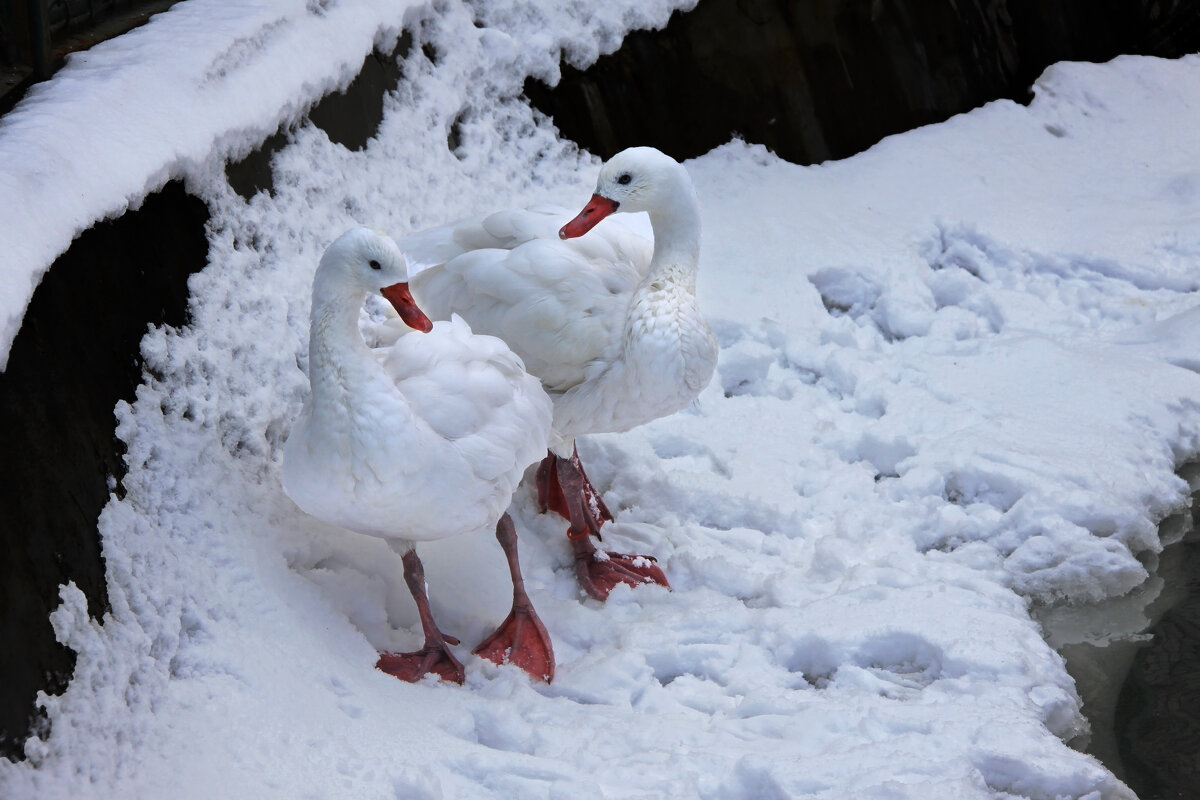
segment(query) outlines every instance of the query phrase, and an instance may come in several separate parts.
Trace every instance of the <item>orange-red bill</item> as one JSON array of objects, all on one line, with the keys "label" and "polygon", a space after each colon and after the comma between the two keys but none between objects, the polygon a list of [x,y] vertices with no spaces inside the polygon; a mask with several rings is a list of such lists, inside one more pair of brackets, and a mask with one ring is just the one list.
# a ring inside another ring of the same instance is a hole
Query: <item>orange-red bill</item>
[{"label": "orange-red bill", "polygon": [[617,210],[619,203],[595,193],[583,210],[573,219],[560,229],[559,234],[561,239],[575,238],[584,235],[603,219]]},{"label": "orange-red bill", "polygon": [[380,289],[381,294],[388,300],[404,322],[411,328],[424,332],[432,331],[433,323],[417,305],[412,296],[407,282],[402,282]]}]

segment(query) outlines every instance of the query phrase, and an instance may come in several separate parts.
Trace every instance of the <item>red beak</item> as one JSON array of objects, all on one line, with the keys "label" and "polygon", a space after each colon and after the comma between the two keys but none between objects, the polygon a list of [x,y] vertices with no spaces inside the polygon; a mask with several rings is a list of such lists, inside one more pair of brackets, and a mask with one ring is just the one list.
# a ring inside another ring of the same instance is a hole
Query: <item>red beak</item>
[{"label": "red beak", "polygon": [[559,234],[560,239],[575,238],[584,235],[603,219],[617,210],[619,203],[595,193],[583,210],[573,219],[560,229]]},{"label": "red beak", "polygon": [[388,300],[404,322],[411,328],[427,333],[432,330],[433,324],[423,311],[418,307],[411,294],[407,282],[402,282],[385,287],[380,290],[381,294]]}]

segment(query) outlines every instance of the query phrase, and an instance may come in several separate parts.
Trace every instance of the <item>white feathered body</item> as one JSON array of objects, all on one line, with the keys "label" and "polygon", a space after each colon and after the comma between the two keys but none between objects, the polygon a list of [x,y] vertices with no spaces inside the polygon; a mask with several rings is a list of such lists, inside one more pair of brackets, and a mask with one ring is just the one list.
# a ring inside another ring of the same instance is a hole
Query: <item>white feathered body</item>
[{"label": "white feathered body", "polygon": [[310,378],[312,393],[284,448],[283,488],[301,509],[316,517],[360,533],[412,542],[439,539],[491,527],[506,509],[526,467],[544,454],[550,435],[551,404],[537,380],[526,373],[519,358],[495,337],[475,335],[461,318],[436,322],[431,333],[408,332],[387,348],[369,349],[359,335],[356,315],[322,322],[314,312],[314,334],[310,342]]},{"label": "white feathered body", "polygon": [[415,234],[400,243],[414,264],[431,265],[411,279],[412,292],[423,309],[435,319],[461,314],[474,330],[500,337],[523,359],[527,370],[538,377],[553,399],[556,442],[569,441],[580,434],[624,431],[687,407],[710,380],[716,362],[717,346],[695,300],[695,258],[671,259],[671,252],[655,254],[652,243],[615,220],[607,219],[584,237],[562,241],[556,232],[572,215],[560,209],[544,207],[508,211]]}]

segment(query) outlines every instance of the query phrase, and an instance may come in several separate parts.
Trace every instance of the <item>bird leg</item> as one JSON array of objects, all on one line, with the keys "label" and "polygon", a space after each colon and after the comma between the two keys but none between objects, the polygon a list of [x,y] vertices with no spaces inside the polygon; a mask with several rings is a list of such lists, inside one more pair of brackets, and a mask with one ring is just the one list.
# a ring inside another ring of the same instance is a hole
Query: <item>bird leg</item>
[{"label": "bird leg", "polygon": [[587,594],[598,600],[605,600],[613,588],[620,583],[635,587],[650,583],[670,588],[667,578],[653,557],[602,551],[590,540],[593,535],[599,538],[599,527],[602,521],[598,521],[591,508],[584,507],[589,499],[583,485],[587,479],[576,465],[579,460],[558,458],[556,464],[558,481],[571,523],[567,535],[574,551],[577,577]]},{"label": "bird leg", "polygon": [[497,523],[496,534],[507,559],[513,584],[513,603],[511,612],[497,630],[483,641],[473,652],[497,664],[509,663],[517,665],[534,677],[549,682],[553,679],[555,665],[552,644],[545,626],[537,615],[525,590],[517,553],[517,536],[511,517],[506,512]]},{"label": "bird leg", "polygon": [[[564,460],[548,450],[548,454],[539,465],[536,476],[540,512],[551,510],[570,521],[570,513],[559,479],[559,462]],[[590,513],[596,532],[606,521],[612,521],[613,517],[597,490],[593,487],[586,475],[576,449],[573,447],[573,453],[569,461],[582,479],[582,488],[585,510]]]},{"label": "bird leg", "polygon": [[444,680],[463,684],[465,677],[465,671],[448,646],[460,644],[456,638],[443,634],[434,622],[426,591],[423,566],[414,549],[409,551],[402,556],[405,580],[416,603],[425,637],[425,644],[419,651],[404,653],[381,653],[376,668],[407,682],[417,682],[426,674],[432,672]]}]

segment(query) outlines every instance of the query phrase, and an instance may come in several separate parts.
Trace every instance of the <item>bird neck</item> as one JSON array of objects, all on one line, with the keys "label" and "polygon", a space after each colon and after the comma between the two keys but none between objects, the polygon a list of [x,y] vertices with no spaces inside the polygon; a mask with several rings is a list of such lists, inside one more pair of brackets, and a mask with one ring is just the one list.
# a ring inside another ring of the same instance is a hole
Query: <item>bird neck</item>
[{"label": "bird neck", "polygon": [[700,252],[700,218],[699,205],[693,188],[689,184],[672,193],[672,202],[666,206],[654,209],[649,214],[654,236],[654,253],[646,275],[646,283],[660,282],[664,280],[683,283],[694,292],[695,276]]},{"label": "bird neck", "polygon": [[379,369],[358,328],[359,311],[365,295],[360,288],[347,286],[342,282],[323,280],[320,274],[314,282],[313,303],[310,316],[309,372],[314,404],[339,403],[349,387],[363,382],[358,376],[365,371]]}]

